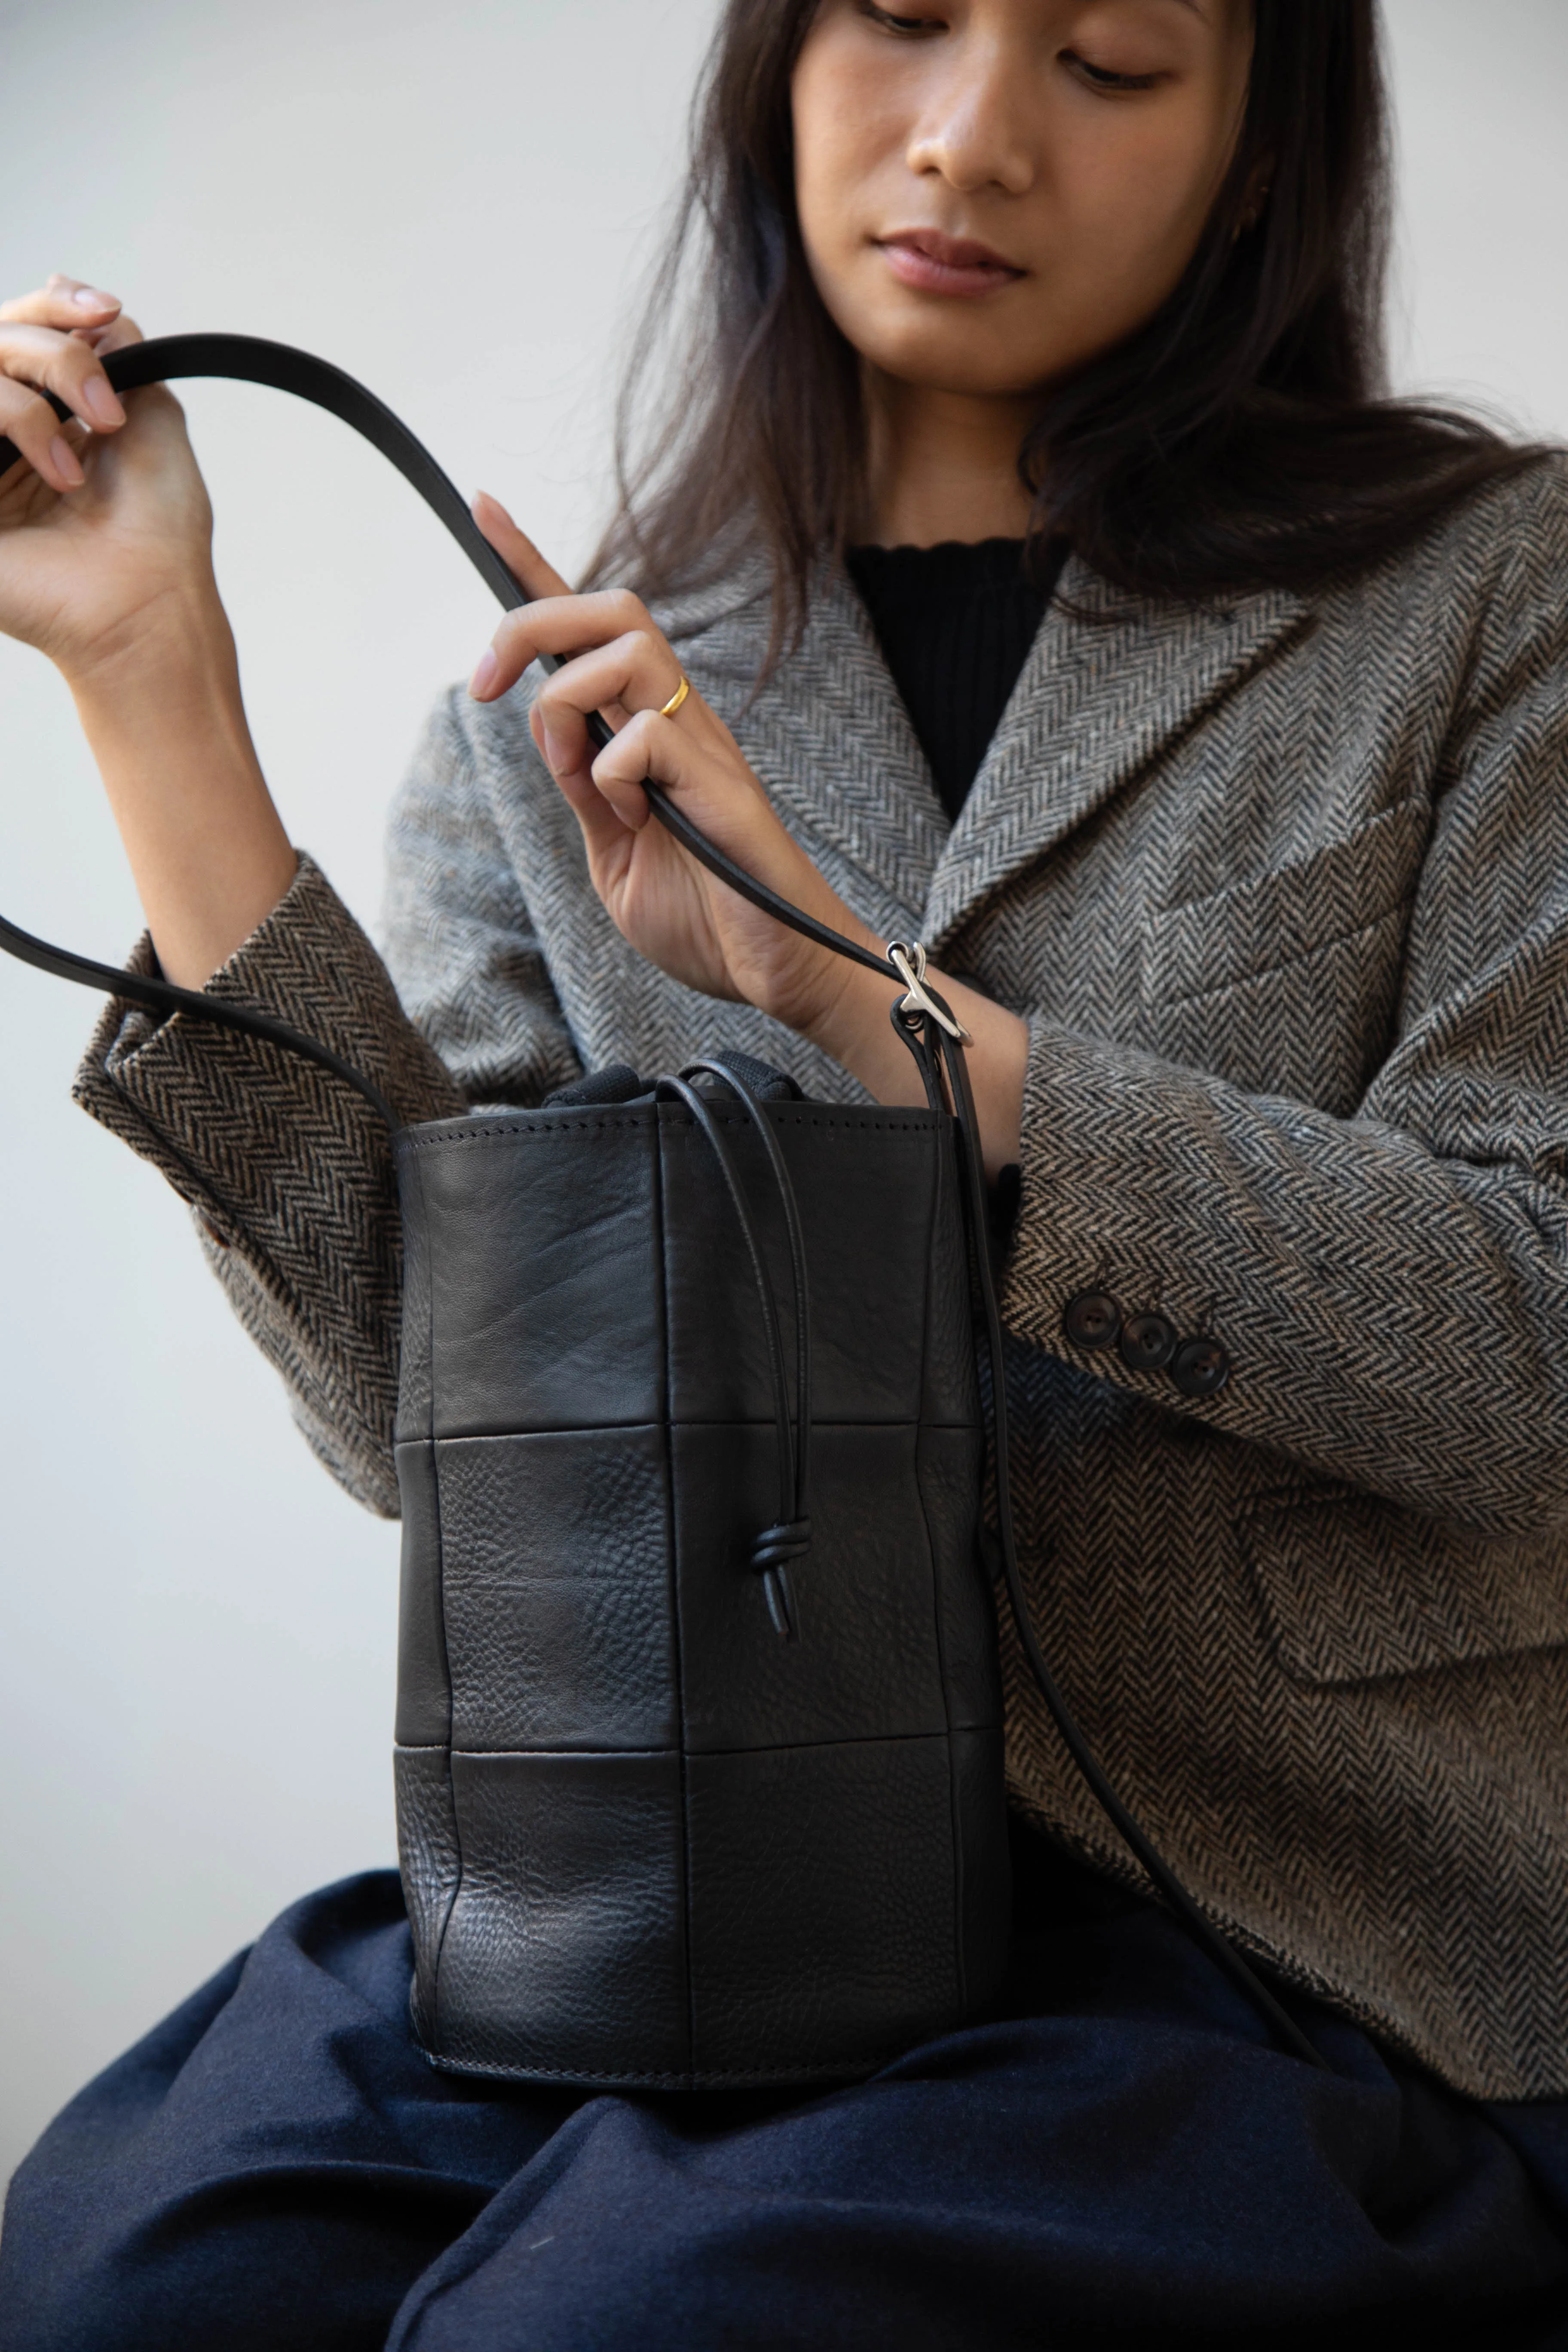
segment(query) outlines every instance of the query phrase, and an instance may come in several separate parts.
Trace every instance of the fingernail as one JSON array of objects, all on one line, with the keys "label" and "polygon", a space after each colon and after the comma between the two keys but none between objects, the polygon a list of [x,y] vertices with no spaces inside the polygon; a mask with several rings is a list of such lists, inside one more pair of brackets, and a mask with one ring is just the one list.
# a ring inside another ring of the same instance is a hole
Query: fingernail
[{"label": "fingernail", "polygon": [[93,422],[100,427],[117,426],[125,421],[125,411],[105,378],[89,378],[83,389],[83,404]]},{"label": "fingernail", "polygon": [[552,773],[559,773],[569,765],[569,751],[563,740],[553,735],[546,723],[542,728],[545,757]]},{"label": "fingernail", "polygon": [[82,287],[74,290],[71,299],[76,305],[87,309],[112,309],[118,307],[118,299],[99,289]]},{"label": "fingernail", "polygon": [[70,488],[80,487],[86,479],[83,470],[71,446],[61,436],[56,436],[50,443],[50,458],[57,470]]},{"label": "fingernail", "polygon": [[499,671],[499,664],[493,649],[488,647],[479,659],[470,678],[468,690],[471,698],[482,698],[491,686]]}]

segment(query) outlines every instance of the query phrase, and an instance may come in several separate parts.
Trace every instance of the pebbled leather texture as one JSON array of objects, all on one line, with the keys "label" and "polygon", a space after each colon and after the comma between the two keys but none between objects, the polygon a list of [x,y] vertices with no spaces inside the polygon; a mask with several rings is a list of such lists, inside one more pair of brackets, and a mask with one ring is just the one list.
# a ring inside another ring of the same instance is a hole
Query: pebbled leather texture
[{"label": "pebbled leather texture", "polygon": [[[798,1638],[780,1638],[752,1551],[777,1508],[779,1438],[755,1275],[713,1148],[680,1102],[620,1096],[411,1128],[395,1144],[409,1271],[396,1457],[405,1519],[396,1784],[416,1958],[415,2026],[438,2066],[498,2077],[670,2090],[847,2079],[981,2010],[1006,1964],[1008,1891],[995,1618],[978,1536],[984,1443],[952,1121],[931,1114],[765,1100],[804,1226],[811,1349],[810,1544],[788,1567]],[[763,1141],[742,1108],[712,1097],[772,1281],[787,1363],[796,1341],[787,1227]]]}]

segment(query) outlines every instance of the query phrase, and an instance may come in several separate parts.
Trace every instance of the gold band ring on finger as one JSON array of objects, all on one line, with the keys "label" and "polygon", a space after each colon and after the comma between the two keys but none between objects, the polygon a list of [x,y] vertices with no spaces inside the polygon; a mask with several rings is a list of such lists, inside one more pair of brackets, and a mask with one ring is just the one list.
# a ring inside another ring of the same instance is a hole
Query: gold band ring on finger
[{"label": "gold band ring on finger", "polygon": [[672,718],[681,708],[690,692],[690,682],[683,671],[678,688],[658,714],[662,718]]}]

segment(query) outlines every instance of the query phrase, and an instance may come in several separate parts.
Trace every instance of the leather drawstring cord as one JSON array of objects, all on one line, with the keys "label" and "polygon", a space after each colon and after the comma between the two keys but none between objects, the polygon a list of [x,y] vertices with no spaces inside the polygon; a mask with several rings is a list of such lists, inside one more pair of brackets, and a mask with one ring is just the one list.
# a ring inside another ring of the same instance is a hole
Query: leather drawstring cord
[{"label": "leather drawstring cord", "polygon": [[[794,1188],[779,1143],[763,1107],[733,1072],[716,1060],[699,1060],[675,1076],[659,1080],[657,1091],[679,1099],[693,1117],[717,1159],[747,1247],[760,1301],[774,1401],[780,1499],[777,1519],[758,1535],[752,1547],[751,1564],[760,1576],[774,1628],[786,1641],[799,1638],[799,1617],[787,1565],[809,1550],[810,1329],[804,1240]],[[711,1108],[689,1080],[697,1075],[711,1076],[728,1087],[740,1100],[763,1140],[784,1212],[794,1284],[797,1363],[795,1416],[793,1428],[776,1300],[755,1222],[730,1148]]]},{"label": "leather drawstring cord", "polygon": [[[1069,1757],[1100,1806],[1167,1904],[1295,2056],[1320,2069],[1329,2064],[1218,1927],[1203,1913],[1115,1792],[1056,1685],[1034,1631],[1016,1555],[1011,1508],[1004,1343],[986,1241],[985,1200],[979,1133],[958,1023],[924,977],[924,957],[917,945],[896,942],[881,957],[795,907],[734,864],[650,780],[645,787],[655,816],[694,858],[748,902],[816,944],[886,978],[904,992],[891,1008],[894,1025],[917,1061],[932,1110],[945,1113],[936,1066],[945,1070],[965,1171],[965,1210],[992,1372],[992,1420],[999,1533],[1009,1603],[1026,1662]],[[222,377],[269,385],[329,409],[378,448],[432,508],[508,610],[530,601],[435,459],[385,404],[341,370],[291,347],[238,335],[194,335],[151,341],[105,356],[104,370],[117,391],[192,376]],[[780,1429],[781,1507],[779,1521],[758,1539],[752,1554],[780,1631],[794,1627],[786,1562],[804,1549],[809,1536],[805,1500],[809,1402],[806,1375],[798,1384],[799,1444],[791,1436],[776,1310],[752,1222],[716,1121],[700,1095],[682,1079],[662,1081],[698,1118],[720,1158],[759,1277]],[[381,1090],[336,1054],[301,1033],[225,999],[114,969],[43,942],[0,918],[0,948],[42,971],[166,1013],[183,1013],[262,1038],[328,1068],[354,1087],[395,1131],[401,1122]],[[795,1263],[797,1340],[805,1349],[805,1278],[793,1193],[784,1172],[781,1187]],[[771,1153],[779,1154],[770,1124],[727,1068],[717,1072],[746,1103]],[[613,730],[596,712],[586,722],[600,749],[611,741]],[[0,437],[0,474],[18,458],[13,445]],[[542,656],[541,667],[554,671],[560,660]],[[70,412],[47,394],[62,419]]]}]

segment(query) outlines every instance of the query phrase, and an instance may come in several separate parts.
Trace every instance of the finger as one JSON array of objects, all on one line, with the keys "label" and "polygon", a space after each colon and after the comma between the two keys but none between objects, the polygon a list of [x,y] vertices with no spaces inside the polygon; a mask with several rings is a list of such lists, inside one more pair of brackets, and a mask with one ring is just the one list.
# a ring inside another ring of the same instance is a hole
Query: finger
[{"label": "finger", "polygon": [[122,314],[103,329],[78,331],[79,338],[100,357],[145,341],[144,332],[136,321]]},{"label": "finger", "polygon": [[[611,801],[596,786],[587,767],[555,774],[556,784],[579,822],[592,870],[624,853],[629,836],[646,824],[650,814],[645,793],[623,795],[629,817],[625,820]],[[542,727],[538,712],[531,712],[531,723],[537,746],[543,751]]]},{"label": "finger", "polygon": [[658,710],[644,709],[595,756],[591,773],[593,785],[608,800],[624,823],[636,828],[647,820],[646,782],[662,785],[718,845],[753,866],[773,862],[782,849],[797,861],[799,857],[763,791],[727,737],[728,755],[716,758],[714,744]]},{"label": "finger", "polygon": [[119,297],[58,273],[51,276],[45,287],[0,305],[0,321],[12,321],[56,329],[63,332],[105,325],[122,309]]},{"label": "finger", "polygon": [[[591,713],[614,713],[620,726],[643,709],[663,710],[673,696],[668,682],[672,655],[662,640],[634,631],[610,644],[577,656],[542,683],[535,700],[544,729],[547,759],[554,771],[589,766],[594,756],[587,722]],[[701,720],[706,706],[689,695],[686,706],[692,719]],[[682,673],[676,669],[677,689]]]},{"label": "finger", "polygon": [[[653,709],[644,709],[595,758],[590,773],[593,786],[608,803],[623,825],[637,831],[647,823],[652,814],[645,787],[649,781],[676,793],[700,780],[692,740],[674,720]],[[700,821],[708,822],[731,793],[724,793],[716,802],[711,793],[701,796],[713,804],[702,810]]]},{"label": "finger", "polygon": [[37,326],[10,324],[0,327],[0,373],[14,382],[55,394],[90,429],[102,432],[117,431],[126,422],[124,407],[111,386],[98,353],[85,341]]},{"label": "finger", "polygon": [[[40,397],[0,377],[0,435],[11,441],[22,458],[51,488],[64,494],[80,488],[86,478],[79,459],[54,410]],[[2,478],[7,479],[18,469],[10,466]]]},{"label": "finger", "polygon": [[635,636],[644,641],[646,659],[637,675],[642,688],[636,707],[660,707],[679,686],[681,667],[639,600],[626,591],[608,591],[586,594],[547,597],[507,615],[497,628],[488,657],[482,656],[469,686],[474,698],[488,702],[509,689],[541,654],[569,657],[593,651],[622,638]]},{"label": "finger", "polygon": [[530,598],[567,596],[573,593],[568,583],[552,567],[501,505],[488,493],[479,492],[471,509],[482,533],[501,556]]}]

